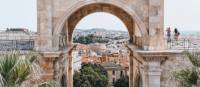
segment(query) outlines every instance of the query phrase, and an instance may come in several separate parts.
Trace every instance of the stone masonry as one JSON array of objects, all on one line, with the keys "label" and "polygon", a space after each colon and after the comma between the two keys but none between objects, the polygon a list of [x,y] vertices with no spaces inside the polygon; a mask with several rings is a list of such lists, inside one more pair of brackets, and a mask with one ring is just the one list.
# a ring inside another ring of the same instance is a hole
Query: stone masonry
[{"label": "stone masonry", "polygon": [[[106,12],[112,14],[116,16],[122,20],[126,26],[128,30],[130,38],[128,47],[131,53],[130,56],[130,65],[131,69],[130,74],[130,87],[134,87],[138,85],[137,82],[138,77],[142,77],[142,87],[160,87],[161,85],[160,79],[162,75],[162,65],[161,67],[162,62],[166,60],[167,56],[162,54],[166,52],[158,52],[165,49],[163,33],[164,7],[164,0],[37,0],[38,28],[38,32],[35,49],[42,55],[43,59],[41,65],[45,72],[43,76],[44,80],[49,80],[53,79],[58,81],[63,80],[61,77],[66,76],[66,83],[67,87],[73,87],[72,68],[71,49],[72,51],[74,47],[72,43],[72,35],[74,28],[81,19],[86,16],[92,13],[97,12]],[[141,50],[143,52],[138,52],[137,50]]]}]

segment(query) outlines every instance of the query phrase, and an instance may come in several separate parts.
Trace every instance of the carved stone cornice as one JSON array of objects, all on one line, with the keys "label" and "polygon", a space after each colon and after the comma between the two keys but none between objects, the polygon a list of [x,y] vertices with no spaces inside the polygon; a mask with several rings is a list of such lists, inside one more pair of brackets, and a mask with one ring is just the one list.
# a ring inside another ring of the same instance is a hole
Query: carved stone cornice
[{"label": "carved stone cornice", "polygon": [[160,62],[165,60],[170,56],[172,56],[171,52],[163,51],[142,51],[138,52],[143,56],[144,61],[160,61]]},{"label": "carved stone cornice", "polygon": [[168,58],[166,56],[154,55],[146,55],[142,58],[146,61],[161,61],[159,62],[166,60]]},{"label": "carved stone cornice", "polygon": [[45,58],[53,58],[60,57],[61,52],[57,51],[59,52],[41,52],[40,54]]}]

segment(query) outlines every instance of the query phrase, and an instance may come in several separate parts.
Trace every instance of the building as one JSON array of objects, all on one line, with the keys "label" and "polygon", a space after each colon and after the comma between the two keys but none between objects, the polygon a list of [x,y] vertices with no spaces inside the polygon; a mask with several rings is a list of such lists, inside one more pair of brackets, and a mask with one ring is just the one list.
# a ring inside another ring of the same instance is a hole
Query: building
[{"label": "building", "polygon": [[82,56],[81,61],[83,63],[101,63],[100,60],[101,59],[96,56]]},{"label": "building", "polygon": [[114,82],[122,76],[127,74],[126,71],[127,70],[120,65],[113,62],[105,62],[101,64],[105,69],[107,72],[109,81],[108,84],[109,87],[114,87],[113,84]]},{"label": "building", "polygon": [[82,64],[80,53],[79,55],[79,51],[73,51],[72,54],[73,67],[74,71],[78,71],[81,67],[81,62]]},{"label": "building", "polygon": [[28,31],[28,29],[20,28],[12,28],[8,29],[4,30],[6,31],[1,31],[0,34],[0,49],[1,51],[10,50],[33,50],[35,42],[36,37],[36,33],[34,32]]}]

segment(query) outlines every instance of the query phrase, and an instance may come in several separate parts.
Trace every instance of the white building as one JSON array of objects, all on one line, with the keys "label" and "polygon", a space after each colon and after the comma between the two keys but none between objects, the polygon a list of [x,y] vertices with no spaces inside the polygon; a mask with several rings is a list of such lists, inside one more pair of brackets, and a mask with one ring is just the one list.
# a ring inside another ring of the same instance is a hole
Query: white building
[{"label": "white building", "polygon": [[74,71],[78,71],[81,67],[81,62],[82,64],[81,60],[81,56],[79,55],[79,51],[77,50],[75,51],[73,51],[72,54],[73,67]]}]

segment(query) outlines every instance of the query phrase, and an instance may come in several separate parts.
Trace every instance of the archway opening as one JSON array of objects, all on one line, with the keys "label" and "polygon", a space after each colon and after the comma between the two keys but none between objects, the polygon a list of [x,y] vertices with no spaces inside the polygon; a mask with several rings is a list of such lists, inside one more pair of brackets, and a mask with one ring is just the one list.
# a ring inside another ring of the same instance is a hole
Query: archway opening
[{"label": "archway opening", "polygon": [[[98,36],[98,40],[100,38],[104,38],[121,39],[125,39],[123,40],[128,42],[130,38],[127,27],[126,26],[118,17],[112,14],[105,12],[96,12],[91,14],[90,14],[81,19],[76,26],[73,32],[72,37],[73,38],[72,41],[74,43],[81,43],[80,40],[77,39],[77,37],[84,36],[88,35],[95,34],[95,36]],[[100,43],[105,43],[109,41],[104,40],[106,41],[96,41]],[[81,44],[88,44],[93,43],[95,42],[91,42],[85,43],[87,42]],[[82,32],[84,33],[79,33]]]},{"label": "archway opening", "polygon": [[[78,23],[81,23],[81,20],[88,16],[90,14],[97,12],[105,12],[115,17],[125,26],[127,30],[126,35],[127,35],[126,39],[128,40],[117,43],[122,45],[124,42],[128,44],[130,43],[139,46],[137,47],[143,46],[142,40],[143,38],[141,31],[138,26],[138,24],[137,24],[132,16],[122,9],[116,6],[108,4],[99,3],[97,4],[91,4],[84,6],[80,8],[69,16],[69,17],[66,21],[61,33],[61,36],[65,36],[64,42],[68,44],[72,44],[73,40],[81,41],[82,40],[86,41],[86,43],[84,44],[89,44],[90,40],[94,40],[89,38],[96,38],[94,35],[87,36],[87,38],[89,37],[88,41],[87,42],[85,38],[86,37],[79,39],[75,38],[74,40],[73,36],[73,33],[76,32],[76,25],[77,27]],[[95,52],[96,50],[96,54],[99,54],[104,58],[99,59],[99,58],[93,58],[93,60],[92,61],[90,57],[89,61],[88,59],[85,60],[92,62],[98,62],[98,59],[100,60],[100,63],[103,61],[103,62],[107,61],[111,61],[112,62],[108,64],[99,64],[101,65],[106,65],[104,66],[111,65],[115,65],[120,72],[118,73],[125,74],[130,74],[129,71],[126,71],[129,70],[129,66],[130,63],[129,51],[127,50],[125,50],[125,55],[120,55],[123,54],[123,51],[115,50],[117,49],[111,49],[114,51],[119,51],[116,53],[112,53],[112,51],[107,51],[105,50],[107,46],[108,45],[104,45],[110,41],[115,41],[113,40],[109,40],[106,42],[107,41],[102,42],[105,44],[103,45],[99,45],[92,42],[91,42],[93,45],[88,49],[94,49]],[[129,63],[124,63],[123,66],[128,66],[123,68],[125,70],[124,72],[121,67],[120,69],[119,66],[121,61],[122,62],[123,61],[127,62]],[[107,82],[112,84],[110,85],[113,85],[113,81],[115,81],[120,78],[118,78],[116,77],[109,80],[112,82]],[[107,75],[109,76],[116,75],[116,72],[114,71],[110,71],[112,72],[111,75]],[[102,50],[106,51],[101,54],[99,51],[99,49]],[[112,46],[111,44],[110,48],[120,47],[121,46]],[[88,50],[87,46],[80,46],[83,48],[87,48]],[[111,57],[113,57],[113,59],[107,57],[108,54]],[[115,31],[113,35],[118,35]],[[86,53],[91,53],[91,51],[86,51]],[[123,58],[125,56],[129,58],[123,59]],[[101,35],[101,40],[103,36],[105,36],[106,35]],[[115,57],[118,57],[118,60],[115,59]],[[100,38],[98,37],[97,37],[98,40]],[[65,46],[69,46],[67,45],[62,45]],[[61,45],[60,48],[63,48]],[[126,49],[126,47],[124,46],[125,48],[122,49]],[[81,48],[81,52],[83,51]],[[77,52],[78,54],[79,56],[79,52]],[[113,39],[112,35],[111,38]],[[105,30],[102,31],[105,32]],[[74,49],[77,50],[77,49],[78,48]],[[132,65],[130,65],[130,66],[134,66]],[[133,76],[132,73],[131,76]],[[133,81],[133,79],[130,80]],[[83,34],[85,33],[80,33]],[[121,48],[119,49],[122,50]]]},{"label": "archway opening", "polygon": [[[90,4],[82,7],[77,10],[78,11],[73,12],[65,22],[63,26],[63,28],[61,32],[61,36],[66,35],[67,35],[66,45],[72,43],[72,35],[74,30],[76,26],[82,18],[92,13],[99,12],[106,12],[114,15],[120,19],[124,24],[127,28],[129,35],[129,43],[134,44],[141,48],[143,47],[143,43],[145,36],[143,33],[143,29],[141,29],[137,23],[131,15],[122,9],[116,6],[109,4],[100,3],[96,4]],[[63,48],[61,45],[59,48]]]},{"label": "archway opening", "polygon": [[[129,79],[127,78],[129,74],[128,70],[129,70],[129,55],[128,51],[124,45],[129,43],[129,35],[128,30],[126,26],[121,19],[120,19],[116,16],[110,13],[106,12],[94,12],[82,18],[75,27],[74,31],[72,36],[74,44],[78,44],[75,50],[73,50],[72,55],[73,60],[74,78],[74,86],[76,87],[79,81],[80,82],[81,82],[81,78],[77,78],[80,76],[87,76],[85,70],[89,67],[85,68],[85,66],[90,66],[95,72],[95,69],[100,69],[98,68],[102,67],[101,72],[107,72],[101,75],[106,75],[107,79],[107,86],[114,86],[117,81],[122,79],[126,79],[127,82],[121,83],[124,84],[129,85],[128,82]],[[102,82],[105,80],[99,80]],[[90,75],[92,76],[91,72]],[[83,77],[86,78],[88,77]]]}]

